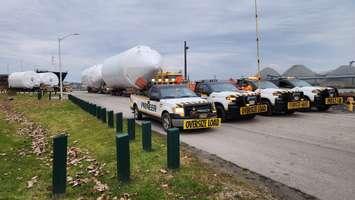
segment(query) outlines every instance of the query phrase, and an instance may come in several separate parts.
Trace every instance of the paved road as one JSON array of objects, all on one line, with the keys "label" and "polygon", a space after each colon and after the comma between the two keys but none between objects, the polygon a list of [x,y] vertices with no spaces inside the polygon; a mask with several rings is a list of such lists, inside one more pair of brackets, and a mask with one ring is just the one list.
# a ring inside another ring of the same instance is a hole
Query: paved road
[{"label": "paved road", "polygon": [[[181,138],[183,142],[232,162],[242,167],[253,171],[325,200],[350,200],[355,199],[355,115],[348,113],[333,112],[323,113],[299,113],[289,116],[277,116],[269,117],[257,116],[255,120],[248,121],[224,123],[221,128],[181,134]],[[128,103],[128,98],[77,92],[75,95],[94,103],[104,106],[117,112],[123,112],[126,117],[132,116]],[[153,129],[163,133],[159,123],[153,123]]]}]

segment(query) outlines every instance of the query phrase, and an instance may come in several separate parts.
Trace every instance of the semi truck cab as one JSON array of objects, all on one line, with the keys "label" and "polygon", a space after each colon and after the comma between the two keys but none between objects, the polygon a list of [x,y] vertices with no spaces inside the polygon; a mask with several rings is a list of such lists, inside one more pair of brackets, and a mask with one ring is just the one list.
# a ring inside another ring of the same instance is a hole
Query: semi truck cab
[{"label": "semi truck cab", "polygon": [[216,108],[218,117],[223,121],[231,119],[250,119],[254,118],[257,113],[262,113],[267,111],[267,105],[261,103],[261,95],[254,92],[239,90],[231,83],[227,81],[209,80],[204,80],[196,82],[195,91],[199,96],[206,99],[210,102],[214,104]]},{"label": "semi truck cab", "polygon": [[221,118],[217,118],[217,114],[214,105],[206,100],[198,96],[191,90],[184,85],[168,84],[159,84],[151,86],[146,95],[140,95],[132,94],[130,97],[130,107],[133,111],[134,115],[137,120],[142,119],[142,115],[158,119],[161,121],[164,130],[168,130],[169,128],[176,127],[180,128],[184,130],[191,129],[214,128],[219,127],[221,122]]}]

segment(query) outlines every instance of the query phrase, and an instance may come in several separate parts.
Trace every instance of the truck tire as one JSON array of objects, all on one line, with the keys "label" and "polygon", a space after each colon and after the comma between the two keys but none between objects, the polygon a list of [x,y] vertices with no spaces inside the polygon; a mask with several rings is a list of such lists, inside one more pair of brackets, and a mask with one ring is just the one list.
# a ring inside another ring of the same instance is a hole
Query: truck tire
[{"label": "truck tire", "polygon": [[134,117],[136,120],[142,120],[142,114],[138,109],[137,105],[134,105],[134,111],[133,109]]},{"label": "truck tire", "polygon": [[263,99],[262,102],[262,104],[266,104],[267,106],[267,110],[264,114],[263,112],[262,115],[271,116],[273,114],[272,107],[271,103],[267,100],[265,99]]},{"label": "truck tire", "polygon": [[221,105],[218,104],[216,105],[217,115],[220,119],[221,117],[221,121],[224,122],[226,121],[226,113],[224,107]]},{"label": "truck tire", "polygon": [[166,131],[170,128],[172,128],[172,124],[170,114],[168,112],[164,112],[162,115],[161,120],[162,125],[164,130]]}]

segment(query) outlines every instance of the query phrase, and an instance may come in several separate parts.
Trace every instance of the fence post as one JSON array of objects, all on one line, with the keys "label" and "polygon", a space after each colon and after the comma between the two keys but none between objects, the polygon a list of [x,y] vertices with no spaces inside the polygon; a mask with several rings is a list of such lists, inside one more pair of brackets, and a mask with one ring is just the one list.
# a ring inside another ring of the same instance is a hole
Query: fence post
[{"label": "fence post", "polygon": [[108,111],[108,118],[107,123],[108,121],[108,127],[113,128],[114,126],[114,118],[113,120],[114,116],[114,115],[113,111]]},{"label": "fence post", "polygon": [[66,134],[62,134],[55,136],[53,139],[53,163],[52,188],[54,197],[59,196],[60,196],[65,193],[66,189],[66,182],[67,172],[66,168],[67,162],[67,141],[68,139]]},{"label": "fence post", "polygon": [[[52,94],[50,91],[49,94],[48,99],[51,100]],[[68,97],[69,97],[69,96],[68,95]]]},{"label": "fence post", "polygon": [[116,141],[117,169],[118,180],[121,181],[125,182],[129,181],[130,177],[130,157],[129,142],[129,138],[127,134],[116,134]]},{"label": "fence post", "polygon": [[42,92],[40,91],[38,91],[37,96],[38,100],[41,100],[42,96]]},{"label": "fence post", "polygon": [[128,135],[130,140],[134,140],[135,138],[135,119],[133,118],[129,118],[128,120],[127,118],[128,128]]},{"label": "fence post", "polygon": [[123,115],[120,111],[120,113],[116,113],[116,133],[122,133],[123,131]]},{"label": "fence post", "polygon": [[179,168],[180,166],[180,144],[179,129],[177,128],[172,128],[167,130],[167,162],[168,168],[173,169]]},{"label": "fence post", "polygon": [[147,121],[146,121],[142,123],[142,142],[143,150],[147,151],[151,151],[152,150],[151,133],[151,122]]}]

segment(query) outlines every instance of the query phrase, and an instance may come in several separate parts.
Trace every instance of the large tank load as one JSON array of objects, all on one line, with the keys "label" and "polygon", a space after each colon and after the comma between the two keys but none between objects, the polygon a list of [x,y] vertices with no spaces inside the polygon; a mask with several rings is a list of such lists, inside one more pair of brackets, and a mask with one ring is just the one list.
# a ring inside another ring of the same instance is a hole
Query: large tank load
[{"label": "large tank load", "polygon": [[44,86],[53,87],[58,86],[59,82],[59,80],[57,76],[54,73],[50,72],[46,72],[44,73],[38,73],[38,74],[40,78],[40,84]]},{"label": "large tank load", "polygon": [[98,64],[100,65],[95,65],[89,68],[85,69],[82,73],[81,79],[82,85],[86,87],[87,88],[89,92],[94,91],[98,91],[103,88],[102,87],[104,84],[104,82],[102,78],[102,64]]},{"label": "large tank load", "polygon": [[36,73],[32,71],[26,71],[24,72],[15,72],[10,74],[8,80],[9,84],[9,88],[15,88],[28,89],[32,89],[40,86],[41,80],[40,81],[40,76]]},{"label": "large tank load", "polygon": [[102,69],[102,76],[105,83],[108,88],[121,89],[133,88],[137,89],[141,89],[145,88],[154,75],[160,68],[162,57],[156,50],[154,50],[147,46],[136,46],[115,56],[109,58],[104,61]]}]

